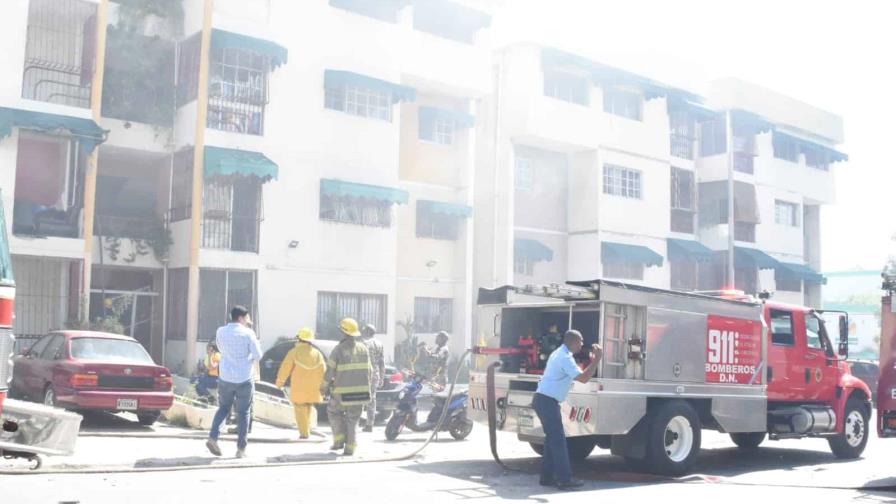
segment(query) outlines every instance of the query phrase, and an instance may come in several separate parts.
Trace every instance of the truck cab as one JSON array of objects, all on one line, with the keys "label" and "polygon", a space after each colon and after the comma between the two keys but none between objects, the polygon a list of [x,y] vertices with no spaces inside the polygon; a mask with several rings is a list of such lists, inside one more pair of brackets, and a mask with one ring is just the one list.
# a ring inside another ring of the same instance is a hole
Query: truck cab
[{"label": "truck cab", "polygon": [[15,290],[4,209],[3,208],[2,193],[0,193],[0,414],[2,414],[4,403],[12,377],[12,362],[14,354],[13,317]]}]

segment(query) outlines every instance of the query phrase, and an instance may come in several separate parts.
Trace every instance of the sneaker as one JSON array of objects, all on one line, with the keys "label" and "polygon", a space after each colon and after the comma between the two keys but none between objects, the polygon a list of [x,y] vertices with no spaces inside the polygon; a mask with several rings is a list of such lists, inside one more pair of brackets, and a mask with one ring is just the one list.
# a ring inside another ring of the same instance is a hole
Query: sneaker
[{"label": "sneaker", "polygon": [[374,431],[372,425],[368,425],[363,428],[363,432],[369,433]]},{"label": "sneaker", "polygon": [[245,448],[240,448],[242,449],[238,449],[235,456],[239,459],[246,458],[247,456],[245,450]]},{"label": "sneaker", "polygon": [[345,445],[341,443],[335,443],[328,449],[331,451],[338,451],[343,449]]},{"label": "sneaker", "polygon": [[344,450],[343,455],[346,456],[353,456],[354,452],[354,449],[352,448],[346,447]]},{"label": "sneaker", "polygon": [[553,479],[539,479],[539,485],[542,486],[548,487],[549,486],[555,486],[556,484]]},{"label": "sneaker", "polygon": [[213,455],[218,456],[222,455],[220,448],[216,440],[212,439],[208,439],[206,442],[206,447]]},{"label": "sneaker", "polygon": [[573,479],[566,482],[557,483],[557,488],[562,491],[569,490],[574,490],[579,488],[585,485],[583,481]]}]

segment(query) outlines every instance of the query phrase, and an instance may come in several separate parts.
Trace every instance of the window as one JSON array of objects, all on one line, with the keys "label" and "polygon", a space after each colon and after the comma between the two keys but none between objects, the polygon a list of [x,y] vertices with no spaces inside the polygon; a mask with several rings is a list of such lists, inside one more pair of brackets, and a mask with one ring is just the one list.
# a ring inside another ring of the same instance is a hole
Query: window
[{"label": "window", "polygon": [[60,335],[55,335],[45,348],[40,352],[40,359],[47,360],[58,360],[61,356],[60,352],[66,339]]},{"label": "window", "polygon": [[202,247],[209,248],[258,253],[262,190],[260,178],[252,177],[231,177],[226,179],[207,179],[204,186],[202,229]]},{"label": "window", "polygon": [[669,260],[670,268],[671,289],[675,290],[688,291],[697,289],[697,284],[698,274],[696,261],[684,259]]},{"label": "window", "polygon": [[325,108],[341,111],[353,115],[387,121],[391,121],[392,115],[392,101],[390,93],[350,86],[325,89]]},{"label": "window", "polygon": [[192,207],[193,157],[194,154],[193,149],[186,149],[174,154],[173,159],[171,193],[171,199],[170,220],[173,222],[190,219]]},{"label": "window", "polygon": [[774,157],[780,159],[792,162],[799,162],[799,151],[797,143],[790,138],[780,135],[773,135],[773,149]]},{"label": "window", "polygon": [[185,340],[187,327],[188,286],[189,278],[189,268],[173,268],[168,270],[167,321],[167,333],[166,337],[171,340]]},{"label": "window", "polygon": [[[822,337],[823,333],[823,328],[821,320],[813,313],[804,313],[807,339],[807,346],[810,348],[828,351],[826,339]],[[833,350],[832,348],[828,355],[833,355]]]},{"label": "window", "polygon": [[201,33],[200,32],[178,43],[177,79],[176,88],[176,93],[177,105],[181,106],[197,99],[198,92],[199,70],[200,65]]},{"label": "window", "polygon": [[30,347],[28,351],[30,355],[37,357],[41,354],[50,342],[54,337],[54,335],[48,335],[41,338],[35,343]]},{"label": "window", "polygon": [[776,288],[778,291],[791,292],[802,292],[802,280],[797,276],[783,269],[775,269],[775,276]]},{"label": "window", "polygon": [[629,262],[603,262],[603,275],[608,278],[624,279],[631,280],[644,280],[644,267],[643,263]]},{"label": "window", "polygon": [[695,227],[694,222],[696,205],[695,202],[695,178],[693,172],[678,168],[673,167],[671,173],[671,230],[675,232],[690,233],[694,233]]},{"label": "window", "polygon": [[429,238],[445,240],[457,240],[459,235],[459,227],[460,220],[458,216],[435,212],[430,211],[426,206],[418,204],[416,212],[416,236],[422,238]]},{"label": "window", "polygon": [[743,268],[735,267],[735,288],[743,291],[748,294],[756,294],[758,290],[758,269],[754,267],[749,267]]},{"label": "window", "polygon": [[829,157],[825,152],[819,149],[813,149],[810,148],[802,150],[805,157],[807,166],[824,171],[829,171]]},{"label": "window", "polygon": [[267,102],[267,78],[270,71],[270,58],[260,53],[244,49],[229,47],[218,48],[212,47],[209,81],[208,127],[219,130],[243,134],[262,135],[264,123],[264,109]]},{"label": "window", "polygon": [[534,180],[535,176],[533,163],[529,158],[517,157],[515,160],[515,170],[514,185],[516,190],[530,191],[534,189]]},{"label": "window", "polygon": [[744,242],[755,243],[756,239],[756,224],[748,222],[735,221],[734,226],[734,236],[735,240]]},{"label": "window", "polygon": [[318,297],[316,330],[319,337],[323,339],[337,340],[343,338],[338,328],[339,322],[346,317],[354,318],[362,326],[368,323],[373,324],[379,331],[386,331],[386,323],[387,295],[331,292],[319,292]]},{"label": "window", "polygon": [[640,121],[642,118],[642,98],[640,94],[633,92],[610,88],[604,88],[603,97],[603,103],[604,111],[611,114],[630,119]]},{"label": "window", "polygon": [[219,327],[229,322],[229,311],[235,305],[241,305],[247,307],[254,320],[257,316],[255,290],[255,272],[248,271],[201,269],[200,274],[199,325],[198,341],[208,341],[214,338]]},{"label": "window", "polygon": [[676,111],[670,113],[670,139],[671,155],[679,158],[693,160],[694,156],[695,125],[693,117],[685,111]]},{"label": "window", "polygon": [[772,333],[772,338],[773,344],[793,346],[795,343],[793,325],[793,317],[792,312],[779,310],[770,310],[770,326]]},{"label": "window", "polygon": [[704,157],[713,156],[727,152],[727,136],[726,132],[727,128],[725,116],[720,115],[708,121],[700,123],[700,155]]},{"label": "window", "polygon": [[321,193],[320,212],[320,219],[330,221],[367,226],[387,228],[391,226],[392,204],[388,202],[348,197],[334,196]]},{"label": "window", "polygon": [[457,128],[457,124],[451,120],[440,118],[436,118],[430,121],[420,121],[419,125],[418,134],[418,139],[434,142],[443,145],[453,145],[454,139]]},{"label": "window", "polygon": [[604,165],[603,174],[603,193],[611,195],[639,199],[642,197],[641,184],[641,172],[613,165]]},{"label": "window", "polygon": [[544,71],[544,95],[550,97],[573,103],[587,106],[589,102],[590,83],[586,78],[561,72],[553,71]]},{"label": "window", "polygon": [[775,222],[778,224],[794,227],[798,227],[799,225],[798,215],[799,211],[799,205],[794,203],[777,200],[775,202]]},{"label": "window", "polygon": [[535,260],[519,257],[514,257],[514,271],[516,274],[530,276],[534,275],[535,264]]},{"label": "window", "polygon": [[449,298],[439,298],[417,297],[415,299],[414,324],[415,330],[420,333],[435,333],[442,330],[450,332],[452,329],[452,312],[453,300]]}]

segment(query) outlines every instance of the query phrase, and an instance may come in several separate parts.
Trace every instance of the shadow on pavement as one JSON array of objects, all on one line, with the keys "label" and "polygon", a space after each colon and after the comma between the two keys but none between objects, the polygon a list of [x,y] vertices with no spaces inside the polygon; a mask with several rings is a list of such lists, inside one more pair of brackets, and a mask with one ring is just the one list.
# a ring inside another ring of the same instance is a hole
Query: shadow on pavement
[{"label": "shadow on pavement", "polygon": [[208,457],[193,456],[189,457],[165,458],[149,458],[137,460],[134,464],[134,468],[167,467],[212,465],[214,461],[227,459],[224,457]]},{"label": "shadow on pavement", "polygon": [[83,418],[80,429],[82,432],[115,430],[116,431],[145,432],[153,432],[153,427],[140,425],[134,416],[133,420],[112,413],[100,411],[79,411]]}]

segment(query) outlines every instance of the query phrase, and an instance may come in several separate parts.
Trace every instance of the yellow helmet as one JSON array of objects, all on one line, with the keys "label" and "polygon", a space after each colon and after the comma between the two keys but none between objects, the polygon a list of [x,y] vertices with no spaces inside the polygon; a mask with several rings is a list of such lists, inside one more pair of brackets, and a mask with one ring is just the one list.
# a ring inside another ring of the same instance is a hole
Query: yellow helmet
[{"label": "yellow helmet", "polygon": [[342,332],[349,336],[356,337],[361,335],[358,322],[352,318],[344,318],[340,323],[340,328]]},{"label": "yellow helmet", "polygon": [[315,337],[314,331],[307,327],[304,327],[299,330],[297,334],[297,338],[302,341],[314,341]]}]

